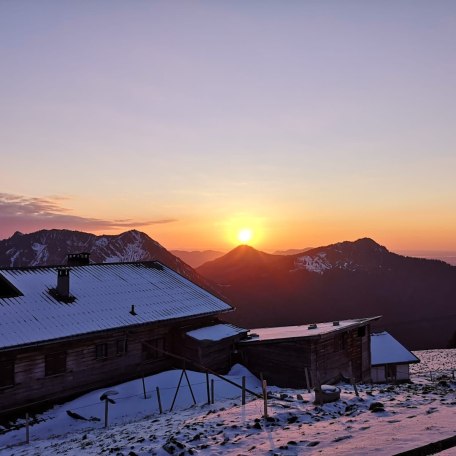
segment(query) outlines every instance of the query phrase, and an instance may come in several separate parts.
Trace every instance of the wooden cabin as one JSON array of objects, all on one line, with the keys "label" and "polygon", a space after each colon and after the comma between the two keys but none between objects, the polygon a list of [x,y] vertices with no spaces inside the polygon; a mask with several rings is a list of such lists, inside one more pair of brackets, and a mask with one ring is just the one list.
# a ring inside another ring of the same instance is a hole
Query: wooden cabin
[{"label": "wooden cabin", "polygon": [[356,381],[369,381],[371,376],[370,331],[370,324],[381,317],[374,317],[295,326],[251,329],[247,339],[238,344],[242,363],[254,374],[258,376],[262,374],[269,384],[284,387],[298,388],[303,387],[313,387],[326,383],[335,383],[343,377],[352,378]]},{"label": "wooden cabin", "polygon": [[406,348],[390,334],[387,331],[371,334],[371,345],[372,381],[376,383],[387,383],[392,382],[397,383],[410,381],[410,375],[409,364],[421,362],[415,355]]},{"label": "wooden cabin", "polygon": [[241,328],[226,338],[221,338],[221,346],[208,349],[202,340],[194,344],[194,351],[187,349],[185,342],[195,329],[217,327],[220,314],[233,310],[230,305],[158,262],[94,264],[73,261],[71,267],[40,267],[0,269],[0,414],[10,409],[24,407],[36,402],[58,399],[168,369],[183,364],[171,355],[184,356],[191,362],[204,362],[206,367],[214,369],[228,369],[233,343],[242,332]]}]

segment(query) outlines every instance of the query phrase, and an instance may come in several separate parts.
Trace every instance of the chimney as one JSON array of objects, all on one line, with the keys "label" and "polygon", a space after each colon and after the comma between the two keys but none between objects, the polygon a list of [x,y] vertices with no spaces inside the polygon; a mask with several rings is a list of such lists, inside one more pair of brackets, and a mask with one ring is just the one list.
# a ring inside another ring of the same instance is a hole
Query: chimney
[{"label": "chimney", "polygon": [[68,268],[63,268],[63,267],[57,269],[57,285],[56,290],[58,294],[59,295],[63,297],[69,297],[70,295],[70,269]]},{"label": "chimney", "polygon": [[81,252],[79,253],[72,253],[68,254],[67,258],[67,262],[68,266],[78,266],[89,265],[90,263],[90,253],[88,252]]}]

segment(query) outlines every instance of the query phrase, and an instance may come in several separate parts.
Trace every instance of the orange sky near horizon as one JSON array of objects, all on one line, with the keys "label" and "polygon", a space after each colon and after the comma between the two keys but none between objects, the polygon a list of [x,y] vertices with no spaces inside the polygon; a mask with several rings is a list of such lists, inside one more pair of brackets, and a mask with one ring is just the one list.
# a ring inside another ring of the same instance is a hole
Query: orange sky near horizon
[{"label": "orange sky near horizon", "polygon": [[[294,214],[299,203],[281,204],[276,201],[250,201],[246,198],[238,204],[246,207],[247,203],[251,204],[251,211],[235,212],[236,200],[230,201],[222,208],[214,206],[214,202],[205,202],[193,207],[187,206],[178,217],[174,217],[179,211],[163,212],[159,216],[143,211],[136,197],[130,205],[129,199],[119,200],[116,205],[103,204],[104,196],[95,197],[90,200],[83,198],[33,198],[0,193],[0,238],[7,238],[17,230],[26,233],[42,229],[60,228],[91,232],[97,234],[116,234],[131,229],[143,231],[168,249],[202,250],[207,249],[227,251],[242,243],[238,233],[244,229],[252,230],[252,238],[246,243],[260,250],[270,251],[323,246],[347,240],[352,241],[364,237],[369,237],[393,251],[416,250],[456,250],[455,233],[456,220],[455,213],[446,211],[444,207],[434,207],[425,212],[404,203],[395,206],[395,210],[374,204],[369,209],[361,206],[348,208],[348,204],[338,206],[336,198],[333,204],[335,208],[332,212],[328,203],[321,210],[313,204],[308,204],[299,216]],[[234,215],[229,213],[230,206]]]},{"label": "orange sky near horizon", "polygon": [[242,243],[238,236],[241,230],[247,228],[252,230],[252,239],[246,243],[260,250],[269,251],[284,250],[298,248],[316,247],[341,242],[347,240],[352,241],[365,237],[369,237],[392,251],[415,250],[456,250],[453,230],[448,230],[445,237],[444,230],[423,224],[413,227],[402,221],[402,230],[398,230],[400,222],[396,220],[382,225],[373,221],[369,223],[363,223],[359,220],[354,220],[350,223],[337,225],[332,219],[327,222],[321,221],[276,220],[251,220],[246,217],[244,223],[242,218],[217,223],[211,219],[205,223],[195,222],[187,225],[176,223],[175,225],[155,226],[151,229],[146,228],[144,231],[167,248],[188,250],[209,249],[224,251],[230,250]]}]

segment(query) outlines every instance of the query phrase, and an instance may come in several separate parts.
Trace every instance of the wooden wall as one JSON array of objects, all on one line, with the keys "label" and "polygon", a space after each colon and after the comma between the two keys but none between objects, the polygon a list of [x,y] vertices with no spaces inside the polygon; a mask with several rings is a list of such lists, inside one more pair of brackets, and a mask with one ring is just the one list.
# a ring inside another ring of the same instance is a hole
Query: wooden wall
[{"label": "wooden wall", "polygon": [[395,371],[395,376],[392,378],[387,378],[386,374],[387,366],[385,365],[376,366],[372,367],[372,381],[375,383],[402,382],[406,382],[410,380],[409,364],[403,364],[401,365],[396,365]]},{"label": "wooden wall", "polygon": [[370,340],[369,329],[367,325],[364,331],[358,332],[357,328],[350,330],[324,334],[319,338],[300,338],[272,341],[259,341],[240,343],[241,361],[251,372],[258,376],[262,373],[269,384],[283,387],[302,388],[307,387],[306,381],[305,370],[309,370],[311,387],[319,384],[339,382],[342,376],[349,378],[353,377],[357,381],[370,381],[371,368],[370,363]]},{"label": "wooden wall", "polygon": [[321,383],[333,383],[339,381],[341,377],[352,378],[356,381],[369,381],[371,369],[370,362],[370,342],[369,327],[364,327],[367,328],[359,333],[357,328],[342,332],[323,335],[319,341],[315,341],[313,345],[312,373],[314,378],[320,378]]},{"label": "wooden wall", "polygon": [[[182,347],[183,356],[194,360],[199,364],[219,373],[226,374],[234,364],[235,364],[241,361],[235,352],[237,342],[241,339],[241,335],[226,338],[220,341],[199,341],[184,334],[182,338],[183,342]],[[198,370],[198,366],[194,367]]]},{"label": "wooden wall", "polygon": [[239,348],[241,355],[241,363],[245,365],[253,374],[259,377],[261,372],[270,385],[297,388],[306,386],[305,368],[311,369],[311,341],[304,339],[298,339],[291,341],[278,341],[274,343],[252,343],[248,342],[239,344]]},{"label": "wooden wall", "polygon": [[[143,342],[163,338],[166,350],[180,355],[183,347],[174,339],[182,324],[175,323],[171,325],[150,325],[121,330],[111,331],[38,346],[0,352],[0,359],[15,359],[15,386],[0,388],[0,414],[10,408],[23,406],[29,403],[57,397],[67,397],[74,394],[108,386],[135,378],[169,369],[179,364],[176,360],[168,356],[157,356],[156,359],[146,360]],[[45,355],[61,351],[66,351],[66,373],[50,376],[45,376]],[[96,345],[106,343],[108,348],[108,357],[100,359],[96,358]],[[127,351],[122,354],[116,354],[117,341],[127,339]],[[200,324],[208,319],[194,319]]]}]

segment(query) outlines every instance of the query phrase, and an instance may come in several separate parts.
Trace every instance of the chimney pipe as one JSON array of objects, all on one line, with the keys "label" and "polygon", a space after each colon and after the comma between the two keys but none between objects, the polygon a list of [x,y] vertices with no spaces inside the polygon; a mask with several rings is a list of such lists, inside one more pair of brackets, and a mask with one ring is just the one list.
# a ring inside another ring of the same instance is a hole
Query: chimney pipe
[{"label": "chimney pipe", "polygon": [[58,294],[63,297],[69,297],[70,295],[70,268],[58,268],[57,271],[57,285],[56,289]]}]

